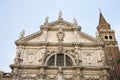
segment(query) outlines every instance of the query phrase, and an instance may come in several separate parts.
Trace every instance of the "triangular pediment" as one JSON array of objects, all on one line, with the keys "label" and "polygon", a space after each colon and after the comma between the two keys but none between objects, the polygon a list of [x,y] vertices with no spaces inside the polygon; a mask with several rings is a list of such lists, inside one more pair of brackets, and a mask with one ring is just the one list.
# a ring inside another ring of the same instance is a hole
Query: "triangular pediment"
[{"label": "triangular pediment", "polygon": [[[80,27],[78,26],[75,27],[71,24],[73,23],[70,23],[64,20],[58,20],[56,21],[52,21],[54,22],[47,23],[47,25],[45,24],[41,26],[41,30],[37,32],[27,36],[19,39],[19,40],[16,41],[16,43],[34,43],[32,44],[37,43],[47,42],[52,43],[57,43],[58,41],[58,39],[57,34],[59,29],[62,28],[63,30],[64,36],[65,34],[64,38],[63,43],[72,43],[76,42],[81,43],[91,43],[89,44],[96,43],[101,43],[101,42],[100,40],[89,35],[81,31],[80,32]],[[77,30],[77,34],[75,34],[75,32],[73,31]],[[76,35],[76,39],[75,37]]]},{"label": "triangular pediment", "polygon": [[101,43],[103,42],[98,39],[85,33],[81,31],[80,31],[79,35],[80,33],[79,37],[80,35],[79,42],[84,43]]}]

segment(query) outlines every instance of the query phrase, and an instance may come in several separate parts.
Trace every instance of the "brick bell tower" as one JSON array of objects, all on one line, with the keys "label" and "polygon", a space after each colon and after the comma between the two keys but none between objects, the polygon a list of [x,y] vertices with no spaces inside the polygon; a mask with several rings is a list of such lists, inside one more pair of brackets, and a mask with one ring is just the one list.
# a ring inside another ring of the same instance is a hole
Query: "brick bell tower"
[{"label": "brick bell tower", "polygon": [[117,62],[120,58],[120,54],[118,44],[116,40],[115,33],[115,31],[111,29],[109,22],[108,24],[104,17],[102,13],[100,11],[99,23],[97,27],[98,33],[98,38],[102,40],[104,42],[105,46],[104,48],[106,56],[106,62],[109,67],[110,65],[109,75],[110,73],[110,80],[120,80],[120,73],[118,69]]}]

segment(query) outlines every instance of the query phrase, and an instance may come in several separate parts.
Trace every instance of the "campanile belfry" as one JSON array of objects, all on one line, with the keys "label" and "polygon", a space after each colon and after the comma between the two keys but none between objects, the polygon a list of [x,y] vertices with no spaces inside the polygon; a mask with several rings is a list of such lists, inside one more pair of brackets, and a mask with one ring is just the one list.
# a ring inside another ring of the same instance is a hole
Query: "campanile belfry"
[{"label": "campanile belfry", "polygon": [[119,77],[119,79],[118,80],[120,79],[120,72],[119,73],[117,62],[120,58],[120,54],[118,44],[116,40],[115,33],[115,31],[111,29],[110,25],[108,25],[110,24],[106,22],[105,18],[104,18],[102,13],[100,11],[100,14],[99,23],[97,28],[99,36],[99,38],[103,41],[105,45],[104,50],[105,50],[106,60],[107,64],[110,68],[109,72],[111,80],[116,80],[117,77]]}]

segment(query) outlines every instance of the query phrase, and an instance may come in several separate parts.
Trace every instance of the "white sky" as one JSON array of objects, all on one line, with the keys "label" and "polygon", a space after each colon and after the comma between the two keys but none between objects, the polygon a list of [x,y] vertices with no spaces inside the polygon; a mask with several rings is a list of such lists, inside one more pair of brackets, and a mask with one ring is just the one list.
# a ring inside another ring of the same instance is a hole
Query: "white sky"
[{"label": "white sky", "polygon": [[0,0],[0,38],[1,36],[0,43],[0,71],[10,72],[11,70],[9,67],[9,65],[13,63],[14,55],[15,57],[16,47],[14,41],[18,39],[19,38],[19,34],[23,28],[26,32],[26,35],[32,34],[34,32],[39,31],[39,26],[42,25],[46,16],[49,16],[49,21],[54,21],[58,19],[58,13],[60,9],[62,11],[64,20],[66,20],[70,22],[72,22],[73,18],[77,18],[78,23],[81,27],[82,25],[82,31],[89,34],[93,36],[95,36],[96,28],[98,24],[99,16],[99,8],[101,8],[103,14],[107,21],[111,26],[111,28],[115,30],[116,32],[117,41],[120,42],[120,36],[119,38],[120,32],[120,0]]}]

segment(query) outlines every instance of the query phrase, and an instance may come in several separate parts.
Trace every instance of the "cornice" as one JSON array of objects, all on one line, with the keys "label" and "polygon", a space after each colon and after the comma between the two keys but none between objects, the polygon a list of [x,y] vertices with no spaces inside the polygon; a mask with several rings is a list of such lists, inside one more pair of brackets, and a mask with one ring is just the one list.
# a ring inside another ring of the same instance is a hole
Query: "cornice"
[{"label": "cornice", "polygon": [[21,38],[16,41],[15,40],[16,45],[20,43],[24,43],[25,42],[38,36],[43,32],[39,31],[37,32],[32,34],[25,37]]},{"label": "cornice", "polygon": [[45,29],[54,30],[58,30],[60,28],[58,27],[59,28],[53,27],[57,25],[62,25],[67,26],[62,29],[67,30],[79,30],[80,32],[81,28],[80,26],[73,27],[73,23],[68,22],[62,19],[61,20],[57,20],[52,22],[46,23],[48,24],[41,25],[40,29],[41,27],[41,30]]},{"label": "cornice", "polygon": [[47,25],[50,27],[52,27],[56,25],[64,25],[69,27],[72,26],[72,23],[66,21],[62,19],[63,20],[59,20],[51,22]]},{"label": "cornice", "polygon": [[[16,68],[23,69],[34,69],[47,68],[45,69],[49,68],[54,69],[58,69],[60,67],[58,66],[54,66],[40,65],[18,65],[20,66],[12,64],[10,67],[13,68],[11,69],[18,67]],[[92,70],[90,69],[95,70],[104,70],[105,69],[110,70],[110,67],[108,66],[62,66],[62,69],[72,69],[79,68],[83,70],[85,69],[86,70],[90,70],[88,69]]]},{"label": "cornice", "polygon": [[[59,42],[20,42],[15,45],[20,46],[18,45],[22,46],[59,46]],[[77,45],[77,46],[82,47],[93,47],[102,46],[103,48],[104,44],[98,43],[80,43],[74,42],[72,43],[62,43],[62,46],[67,47],[73,47]]]},{"label": "cornice", "polygon": [[88,69],[92,70],[90,69],[95,70],[105,70],[103,69],[107,70],[105,69],[110,70],[110,67],[108,66],[82,66],[81,69],[90,70]]},{"label": "cornice", "polygon": [[80,30],[80,35],[85,38],[89,40],[94,42],[95,43],[104,44],[103,41],[101,41],[96,38],[85,33],[81,31]]}]

